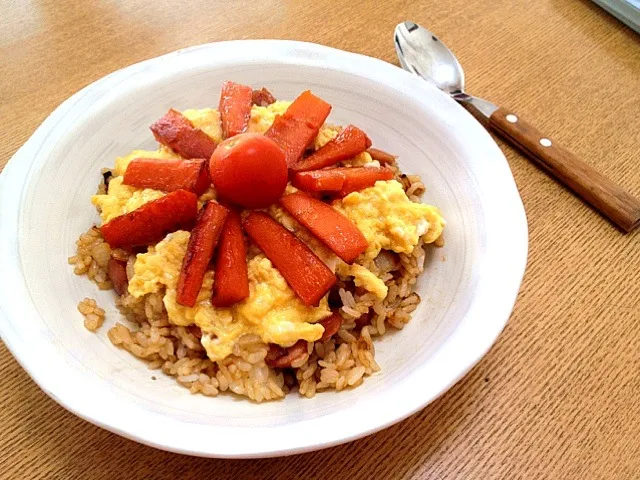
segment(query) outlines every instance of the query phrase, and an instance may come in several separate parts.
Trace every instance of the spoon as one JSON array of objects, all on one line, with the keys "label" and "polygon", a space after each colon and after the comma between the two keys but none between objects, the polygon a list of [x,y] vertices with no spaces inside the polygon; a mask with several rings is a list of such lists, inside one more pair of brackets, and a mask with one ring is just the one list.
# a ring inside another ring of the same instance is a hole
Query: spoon
[{"label": "spoon", "polygon": [[632,196],[606,177],[565,149],[561,147],[513,112],[482,99],[464,93],[464,72],[453,53],[428,30],[410,21],[396,25],[394,41],[398,57],[403,68],[428,81],[460,103],[464,105],[478,117],[491,129],[512,145],[518,148],[542,168],[571,189],[579,196],[624,231],[628,233],[640,224],[640,201]]}]

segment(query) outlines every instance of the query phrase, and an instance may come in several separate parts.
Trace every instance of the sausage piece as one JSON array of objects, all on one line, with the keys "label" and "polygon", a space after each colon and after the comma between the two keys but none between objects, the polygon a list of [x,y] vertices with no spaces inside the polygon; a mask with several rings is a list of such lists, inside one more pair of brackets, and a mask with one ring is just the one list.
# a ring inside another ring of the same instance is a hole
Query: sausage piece
[{"label": "sausage piece", "polygon": [[343,321],[342,317],[339,313],[335,313],[330,316],[318,322],[324,327],[324,332],[322,336],[318,341],[325,341],[332,337],[333,335],[337,333],[341,326]]},{"label": "sausage piece", "polygon": [[382,164],[395,164],[397,157],[385,151],[375,148],[371,147],[367,149],[368,154],[369,153],[373,160],[375,160]]},{"label": "sausage piece", "polygon": [[274,344],[269,344],[269,350],[265,358],[265,362],[269,367],[276,368],[289,368],[294,361],[303,357],[307,352],[307,342],[304,340],[300,340],[292,346],[287,348],[284,348]]},{"label": "sausage piece", "polygon": [[253,90],[252,95],[252,103],[258,106],[265,107],[275,102],[276,100],[274,96],[272,95],[270,91],[263,87],[259,90]]},{"label": "sausage piece", "polygon": [[126,262],[123,262],[111,257],[108,263],[107,272],[110,279],[113,284],[114,290],[120,295],[125,294],[128,290],[128,279],[126,271]]}]

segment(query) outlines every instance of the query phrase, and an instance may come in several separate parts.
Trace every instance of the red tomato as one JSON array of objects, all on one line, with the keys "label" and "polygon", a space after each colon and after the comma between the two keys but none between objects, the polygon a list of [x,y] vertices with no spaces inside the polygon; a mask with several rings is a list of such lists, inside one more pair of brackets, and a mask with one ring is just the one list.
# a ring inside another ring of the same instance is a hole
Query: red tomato
[{"label": "red tomato", "polygon": [[260,134],[250,133],[243,133],[230,138],[219,144],[211,157],[209,166],[212,181],[219,196],[223,199],[246,208],[264,208],[274,203],[282,196],[288,180],[288,171],[284,153],[274,141]]}]

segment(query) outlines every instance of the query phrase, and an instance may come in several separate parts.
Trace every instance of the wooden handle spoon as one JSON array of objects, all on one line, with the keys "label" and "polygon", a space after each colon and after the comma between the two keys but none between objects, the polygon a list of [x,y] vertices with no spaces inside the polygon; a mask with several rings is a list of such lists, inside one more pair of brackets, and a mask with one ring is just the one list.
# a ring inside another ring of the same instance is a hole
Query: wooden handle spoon
[{"label": "wooden handle spoon", "polygon": [[572,190],[579,196],[621,229],[628,233],[640,225],[640,201],[628,193],[619,186],[571,153],[554,142],[516,114],[482,99],[464,93],[464,72],[453,53],[428,30],[412,22],[407,21],[396,25],[394,41],[399,60],[404,69],[414,73],[433,84],[459,102],[463,104],[477,116],[484,118],[486,126],[523,152],[545,170]]}]

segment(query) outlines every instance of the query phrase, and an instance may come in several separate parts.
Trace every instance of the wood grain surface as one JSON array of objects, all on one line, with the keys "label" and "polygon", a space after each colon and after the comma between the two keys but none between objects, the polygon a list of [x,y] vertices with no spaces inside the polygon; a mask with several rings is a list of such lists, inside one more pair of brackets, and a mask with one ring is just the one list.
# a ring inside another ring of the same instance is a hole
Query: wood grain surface
[{"label": "wood grain surface", "polygon": [[[73,416],[41,392],[2,345],[0,349],[0,479],[60,479],[347,478],[504,479],[640,479],[640,233],[625,235],[515,151],[500,143],[508,157],[527,211],[530,234],[529,266],[510,322],[488,355],[460,382],[433,404],[401,423],[362,440],[318,452],[278,459],[235,461],[193,458],[162,452],[116,436]],[[468,91],[514,110],[634,195],[640,195],[640,37],[587,0],[542,0],[527,3],[507,0],[395,1],[346,2],[281,0],[229,1],[195,0],[188,2],[125,0],[79,2],[71,0],[0,0],[0,168],[59,103],[82,87],[123,66],[186,46],[219,40],[245,38],[281,38],[311,41],[396,62],[391,33],[397,22],[409,19],[429,27],[457,54],[466,71]]]}]

